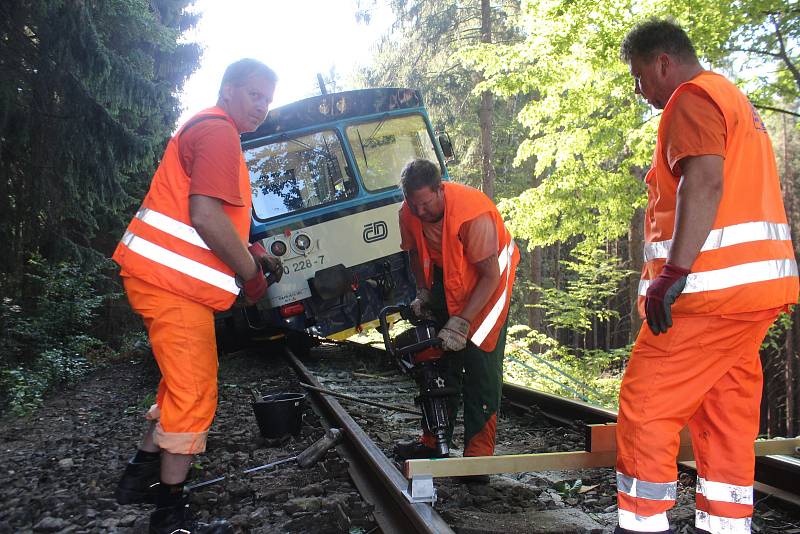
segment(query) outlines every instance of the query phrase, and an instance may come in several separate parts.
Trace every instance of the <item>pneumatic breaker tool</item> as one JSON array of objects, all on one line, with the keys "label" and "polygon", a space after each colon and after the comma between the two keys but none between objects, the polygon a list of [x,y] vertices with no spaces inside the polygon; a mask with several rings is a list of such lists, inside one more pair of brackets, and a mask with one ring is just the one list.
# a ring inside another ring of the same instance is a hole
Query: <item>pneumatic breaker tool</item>
[{"label": "pneumatic breaker tool", "polygon": [[[419,394],[415,399],[415,404],[419,405],[422,411],[424,428],[435,437],[437,453],[444,456],[450,453],[446,435],[449,424],[447,405],[448,398],[456,394],[456,389],[447,385],[444,376],[444,367],[447,363],[442,360],[443,352],[441,341],[436,335],[435,322],[417,317],[408,306],[388,306],[380,311],[379,318],[386,348],[392,357],[396,359],[402,370],[413,377],[419,388]],[[414,327],[393,339],[389,334],[388,315],[399,313],[402,318],[408,320]]]}]

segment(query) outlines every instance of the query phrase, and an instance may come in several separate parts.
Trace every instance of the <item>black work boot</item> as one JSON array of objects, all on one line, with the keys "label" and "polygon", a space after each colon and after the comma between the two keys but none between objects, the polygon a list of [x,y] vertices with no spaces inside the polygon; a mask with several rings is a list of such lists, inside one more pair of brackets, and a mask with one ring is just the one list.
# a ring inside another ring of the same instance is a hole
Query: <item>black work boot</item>
[{"label": "black work boot", "polygon": [[233,534],[234,530],[226,520],[216,519],[207,524],[195,520],[189,507],[188,498],[184,497],[179,503],[173,506],[158,508],[150,515],[149,534]]},{"label": "black work boot", "polygon": [[151,504],[155,504],[155,497],[160,481],[160,459],[138,462],[133,457],[128,463],[115,491],[115,498],[119,504],[138,504],[142,503]]},{"label": "black work boot", "polygon": [[411,440],[407,441],[402,441],[397,443],[394,448],[394,454],[397,459],[401,461],[416,459],[444,458],[450,456],[440,454],[436,449],[427,446],[418,440]]}]

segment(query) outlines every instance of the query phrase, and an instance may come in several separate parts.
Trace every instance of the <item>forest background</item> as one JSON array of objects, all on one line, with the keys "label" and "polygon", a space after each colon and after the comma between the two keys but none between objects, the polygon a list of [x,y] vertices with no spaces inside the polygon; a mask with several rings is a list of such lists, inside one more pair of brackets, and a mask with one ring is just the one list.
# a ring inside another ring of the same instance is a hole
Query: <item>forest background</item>
[{"label": "forest background", "polygon": [[[687,29],[705,66],[727,75],[742,87],[761,114],[773,140],[793,237],[800,236],[800,3],[795,1],[749,0],[733,3],[714,0],[608,1],[585,0],[361,0],[353,17],[368,25],[374,9],[389,4],[397,21],[376,47],[372,64],[335,85],[349,87],[407,86],[420,89],[435,127],[450,132],[459,159],[448,166],[453,179],[482,189],[498,203],[523,253],[513,299],[506,379],[613,407],[621,374],[640,323],[635,307],[643,239],[644,175],[652,154],[660,114],[634,95],[628,67],[619,60],[619,44],[626,32],[643,18],[670,16]],[[94,367],[138,351],[147,340],[127,306],[109,256],[147,188],[157,161],[181,111],[176,94],[199,64],[201,47],[181,38],[198,20],[184,0],[115,0],[92,2],[10,0],[0,5],[0,275],[0,404],[18,414],[30,413],[53,386],[77,382]],[[800,363],[798,310],[780,317],[761,349],[766,378],[761,429],[769,435],[800,435]]]}]

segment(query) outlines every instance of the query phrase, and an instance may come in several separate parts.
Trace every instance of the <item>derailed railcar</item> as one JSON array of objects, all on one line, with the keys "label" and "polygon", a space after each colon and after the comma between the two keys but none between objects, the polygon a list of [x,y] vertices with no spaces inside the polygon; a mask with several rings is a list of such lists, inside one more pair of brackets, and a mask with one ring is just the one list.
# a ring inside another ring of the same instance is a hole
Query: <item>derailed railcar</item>
[{"label": "derailed railcar", "polygon": [[266,120],[255,132],[242,135],[242,146],[250,173],[253,206],[250,242],[260,241],[269,252],[283,260],[284,272],[281,282],[270,287],[265,298],[255,306],[235,309],[221,318],[241,332],[241,326],[275,335],[286,329],[339,339],[376,324],[379,312],[384,306],[410,301],[414,296],[414,285],[407,254],[401,252],[398,212],[403,196],[397,186],[402,168],[417,157],[438,161],[446,180],[445,158],[453,154],[446,134],[436,136],[418,91],[402,88],[380,88],[349,91],[312,97],[270,111]]}]

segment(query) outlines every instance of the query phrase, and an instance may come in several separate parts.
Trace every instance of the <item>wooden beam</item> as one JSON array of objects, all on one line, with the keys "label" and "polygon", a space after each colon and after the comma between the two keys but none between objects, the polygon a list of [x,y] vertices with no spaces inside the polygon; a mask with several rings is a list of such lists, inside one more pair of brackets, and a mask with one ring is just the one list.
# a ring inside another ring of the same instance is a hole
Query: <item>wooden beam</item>
[{"label": "wooden beam", "polygon": [[[404,474],[409,479],[415,476],[426,475],[437,477],[465,476],[470,475],[527,472],[606,467],[613,467],[616,461],[615,424],[590,425],[587,442],[588,451],[494,456],[453,458],[405,461]],[[758,440],[753,443],[756,456],[773,455],[793,455],[800,446],[800,438],[788,439]],[[688,432],[684,429],[680,448],[676,461],[692,461],[694,457]]]},{"label": "wooden beam", "polygon": [[549,470],[561,470],[594,467],[606,467],[614,465],[616,453],[612,451],[608,452],[579,452],[570,452],[472,457],[413,460],[406,460],[404,467],[404,475],[408,478],[419,475],[431,475],[435,477],[459,476],[484,474],[510,473]]},{"label": "wooden beam", "polygon": [[[606,424],[599,424],[587,425],[586,449],[590,452],[599,452],[616,451],[616,422]],[[789,439],[777,438],[779,439],[759,440],[754,441],[755,456],[778,455],[789,455],[796,454],[796,448],[800,446],[800,438]],[[683,449],[691,449],[692,444],[691,437],[688,427],[684,427],[681,432],[679,460],[692,460],[694,456],[684,457]]]}]

